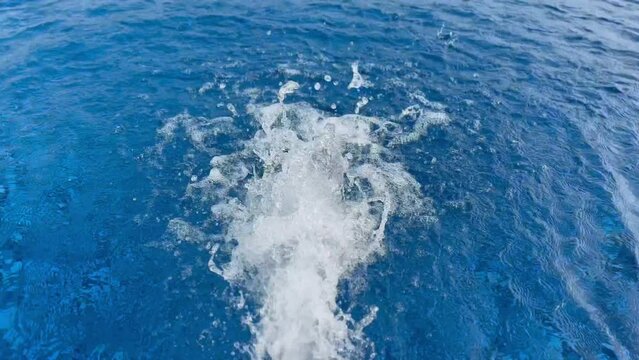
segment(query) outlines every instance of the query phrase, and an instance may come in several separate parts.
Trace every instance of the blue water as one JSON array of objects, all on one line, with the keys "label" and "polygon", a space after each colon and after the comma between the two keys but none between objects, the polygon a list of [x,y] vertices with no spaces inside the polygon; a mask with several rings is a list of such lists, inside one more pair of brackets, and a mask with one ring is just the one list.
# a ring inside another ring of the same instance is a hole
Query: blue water
[{"label": "blue water", "polygon": [[[271,236],[246,236],[254,243],[224,235],[232,222],[215,220],[210,206],[234,198],[248,198],[243,182],[216,198],[189,194],[189,185],[209,175],[213,155],[252,153],[250,139],[260,139],[260,125],[251,109],[278,102],[278,89],[290,80],[301,86],[283,102],[334,116],[354,114],[358,100],[369,99],[358,113],[394,122],[400,134],[409,134],[415,119],[398,115],[412,104],[447,116],[449,123],[431,126],[414,141],[379,140],[383,159],[375,160],[365,151],[359,160],[398,164],[419,183],[423,211],[389,216],[381,251],[349,262],[328,308],[348,329],[351,348],[338,348],[333,358],[431,359],[639,359],[639,4],[634,1],[488,2],[351,1],[179,2],[145,1],[8,1],[0,4],[0,359],[147,359],[312,358],[335,335],[301,331],[289,343],[299,353],[276,352],[276,345],[286,342],[285,328],[316,329],[319,323],[308,320],[313,304],[280,319],[287,325],[266,336],[265,303],[281,295],[288,302],[305,297],[300,287],[287,296],[273,272],[289,260],[291,247],[274,247],[271,261],[251,263],[238,281],[229,278],[229,268],[244,244],[249,252]],[[313,204],[324,198],[298,190],[307,181],[290,174],[291,196]],[[269,165],[254,159],[244,181],[262,181],[270,172]],[[179,123],[172,137],[163,136],[162,127],[184,113],[189,122]],[[288,273],[310,291],[318,285],[294,268]],[[348,89],[356,62],[367,86]],[[320,152],[305,159],[314,165],[330,163],[331,157]],[[310,225],[323,224],[325,213],[302,214]],[[187,237],[171,228],[176,218],[189,224]],[[292,237],[296,248],[316,244],[315,240]],[[292,232],[280,218],[273,234]],[[333,267],[318,268],[322,279],[331,278]],[[193,129],[205,132],[199,143],[191,137]],[[346,257],[356,250],[346,247],[336,252]],[[294,148],[282,150],[282,157],[293,157]],[[270,350],[259,354],[260,338]],[[216,130],[220,121],[229,127]]]}]

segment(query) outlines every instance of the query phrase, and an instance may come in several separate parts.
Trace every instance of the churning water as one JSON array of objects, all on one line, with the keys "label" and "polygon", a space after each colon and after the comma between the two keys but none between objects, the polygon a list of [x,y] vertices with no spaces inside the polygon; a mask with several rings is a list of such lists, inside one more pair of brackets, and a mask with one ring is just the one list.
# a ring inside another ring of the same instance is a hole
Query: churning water
[{"label": "churning water", "polygon": [[[420,184],[397,162],[393,162],[390,150],[383,146],[419,140],[431,124],[449,122],[444,112],[422,112],[417,104],[399,116],[400,123],[411,114],[415,121],[406,133],[398,130],[402,124],[379,118],[351,115],[338,116],[320,111],[304,103],[289,105],[283,103],[284,97],[300,87],[291,80],[278,90],[278,103],[263,106],[249,105],[248,113],[257,120],[261,129],[236,152],[215,156],[210,160],[211,170],[207,176],[188,185],[188,196],[212,201],[211,216],[226,226],[221,242],[210,241],[203,231],[179,219],[170,220],[169,227],[181,240],[201,242],[211,253],[209,269],[231,283],[244,285],[257,299],[260,311],[246,320],[255,338],[251,352],[256,358],[299,359],[335,359],[357,355],[357,346],[364,342],[362,329],[374,319],[376,307],[363,319],[356,321],[336,304],[340,280],[384,252],[384,234],[391,215],[422,215],[428,221],[432,209],[420,193]],[[195,146],[202,149],[204,139],[233,131],[229,118],[199,119],[179,114],[167,122],[160,131],[164,138],[172,138],[181,124]],[[218,264],[216,259],[222,245],[236,243],[226,263]],[[353,66],[353,82],[362,78]]]}]

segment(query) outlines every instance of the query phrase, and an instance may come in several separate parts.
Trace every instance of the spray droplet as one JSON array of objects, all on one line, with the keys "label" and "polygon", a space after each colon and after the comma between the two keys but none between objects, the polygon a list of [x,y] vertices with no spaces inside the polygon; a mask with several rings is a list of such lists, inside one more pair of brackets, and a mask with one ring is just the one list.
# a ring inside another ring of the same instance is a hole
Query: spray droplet
[{"label": "spray droplet", "polygon": [[361,108],[368,104],[369,101],[367,97],[362,97],[356,104],[355,113],[358,114],[359,114]]},{"label": "spray droplet", "polygon": [[231,112],[233,116],[237,116],[238,114],[236,110],[236,109],[233,104],[229,103],[227,105],[227,109]]},{"label": "spray droplet", "polygon": [[327,74],[327,75],[324,76],[324,80],[327,82],[330,82],[332,80],[331,76]]},{"label": "spray droplet", "polygon": [[278,92],[278,98],[279,102],[283,102],[287,95],[294,93],[298,88],[299,90],[299,83],[298,83],[294,81],[289,81],[282,85]]},{"label": "spray droplet", "polygon": [[317,91],[319,91],[321,88],[321,86],[319,82],[316,82],[314,85],[314,89]]},{"label": "spray droplet", "polygon": [[212,89],[213,89],[214,84],[211,82],[207,82],[203,84],[198,91],[200,95],[202,95],[208,91]]},{"label": "spray droplet", "polygon": [[359,67],[357,62],[353,62],[351,66],[353,75],[352,79],[347,88],[349,89],[353,88],[358,90],[361,86],[366,88],[372,86],[372,83],[371,83],[365,79],[364,78],[359,72]]}]

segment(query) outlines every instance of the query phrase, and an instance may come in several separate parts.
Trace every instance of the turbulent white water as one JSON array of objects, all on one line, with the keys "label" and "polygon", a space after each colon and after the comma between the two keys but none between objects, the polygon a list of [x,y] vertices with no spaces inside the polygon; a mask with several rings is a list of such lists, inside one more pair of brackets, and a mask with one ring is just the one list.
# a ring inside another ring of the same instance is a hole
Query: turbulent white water
[{"label": "turbulent white water", "polygon": [[[228,281],[249,291],[259,304],[259,311],[246,321],[255,337],[250,352],[255,359],[337,359],[357,357],[364,341],[362,329],[374,319],[375,307],[364,320],[355,321],[336,304],[340,280],[347,278],[353,269],[369,262],[384,251],[384,231],[392,214],[430,216],[430,204],[420,194],[420,185],[399,163],[386,160],[389,150],[383,146],[415,140],[424,134],[428,125],[446,123],[443,111],[438,117],[413,105],[411,114],[398,117],[398,122],[413,117],[410,124],[404,126],[377,118],[357,115],[330,116],[305,104],[283,104],[285,97],[299,88],[298,83],[288,82],[278,92],[279,103],[250,107],[249,112],[262,127],[240,152],[212,157],[210,174],[204,179],[191,183],[188,190],[189,195],[212,200],[212,217],[226,226],[222,242],[235,244],[228,262],[217,262],[220,242],[178,218],[168,225],[178,237],[197,242],[207,242],[211,253],[210,269]],[[217,120],[198,119],[183,114],[168,121],[161,133],[165,139],[171,138],[178,125],[196,133],[188,137],[198,148],[203,147],[201,130],[224,131],[229,118]]]}]

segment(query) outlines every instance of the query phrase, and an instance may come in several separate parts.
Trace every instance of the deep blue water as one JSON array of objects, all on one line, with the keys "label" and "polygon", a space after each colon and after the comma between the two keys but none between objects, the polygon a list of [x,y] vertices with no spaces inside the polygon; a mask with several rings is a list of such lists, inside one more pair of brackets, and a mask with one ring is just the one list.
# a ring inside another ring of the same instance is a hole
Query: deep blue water
[{"label": "deep blue water", "polygon": [[[424,211],[389,216],[382,251],[351,263],[339,277],[335,306],[326,308],[353,318],[344,322],[353,334],[361,326],[361,338],[349,337],[354,348],[337,350],[335,357],[394,359],[639,359],[639,3],[631,1],[492,2],[344,2],[266,1],[261,3],[202,1],[10,1],[0,3],[0,359],[219,359],[260,357],[255,349],[260,337],[269,347],[289,338],[280,327],[269,338],[260,332],[265,316],[259,309],[273,297],[304,300],[302,287],[287,295],[269,271],[289,262],[295,248],[324,241],[290,235],[295,243],[268,250],[273,259],[249,265],[238,282],[209,271],[209,258],[224,269],[246,241],[221,237],[230,223],[213,219],[211,206],[232,198],[248,198],[244,182],[215,198],[189,193],[189,185],[209,175],[213,155],[256,153],[248,139],[262,139],[253,109],[277,102],[278,88],[291,79],[301,86],[284,101],[336,116],[352,114],[363,96],[371,99],[358,112],[397,123],[398,132],[408,134],[416,119],[398,115],[412,104],[446,115],[450,123],[431,126],[413,142],[381,139],[382,164],[398,164],[420,184]],[[307,340],[291,339],[299,357],[311,357],[333,335],[305,331],[320,326],[301,310],[281,318]],[[292,174],[279,183],[290,184],[290,196],[318,204],[323,195],[298,190],[310,180]],[[329,238],[331,219],[325,212],[302,214],[319,239]],[[257,181],[281,170],[254,158],[244,181]],[[332,171],[332,156],[318,152],[304,160]],[[369,86],[348,89],[354,62]],[[310,291],[318,285],[294,268],[290,274]],[[273,234],[292,232],[285,220],[277,220]],[[253,235],[248,252],[271,238]],[[335,269],[312,265],[325,280]],[[160,131],[180,118],[172,137]],[[176,218],[191,225],[181,233],[175,230]],[[293,359],[270,348],[265,357]],[[368,149],[353,161],[373,161]],[[347,246],[336,252],[346,258],[355,251]],[[282,149],[283,158],[292,157],[297,148]],[[375,318],[365,327],[366,318],[376,310]],[[311,314],[315,305],[302,303]],[[205,137],[193,140],[193,130]]]}]

